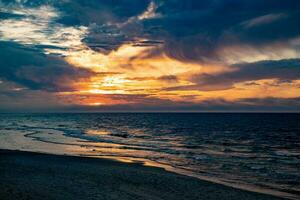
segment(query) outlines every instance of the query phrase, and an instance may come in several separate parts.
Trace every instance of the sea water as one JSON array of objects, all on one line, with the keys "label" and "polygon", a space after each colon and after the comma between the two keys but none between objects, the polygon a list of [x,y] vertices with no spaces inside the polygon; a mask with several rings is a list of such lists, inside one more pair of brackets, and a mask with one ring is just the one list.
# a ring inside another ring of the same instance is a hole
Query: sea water
[{"label": "sea water", "polygon": [[[71,113],[69,114],[0,114],[0,134],[19,133],[41,143],[71,145],[83,149],[80,153],[81,156],[105,157],[136,161],[141,160],[169,167],[180,172],[199,177],[203,177],[236,187],[243,186],[286,194],[296,199],[300,197],[300,114],[276,113],[263,114],[255,113],[92,113],[77,114]],[[68,139],[59,139],[54,132],[79,142],[68,144]],[[30,145],[25,149],[30,150]]]}]

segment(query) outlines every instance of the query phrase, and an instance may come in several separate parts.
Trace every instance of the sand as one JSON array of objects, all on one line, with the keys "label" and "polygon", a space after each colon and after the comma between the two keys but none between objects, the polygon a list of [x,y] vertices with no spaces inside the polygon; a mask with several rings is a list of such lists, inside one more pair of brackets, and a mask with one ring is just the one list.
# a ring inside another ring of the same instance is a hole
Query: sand
[{"label": "sand", "polygon": [[121,200],[133,199],[150,200],[168,199],[169,200],[235,200],[275,200],[280,198],[262,194],[240,190],[194,178],[169,172],[161,168],[151,167],[147,167],[137,163],[124,163],[106,159],[55,155],[18,151],[4,150],[0,150],[0,200],[20,200],[24,199],[33,200],[54,200],[83,199],[87,200],[91,199],[104,200],[108,199],[112,200],[116,199]]}]

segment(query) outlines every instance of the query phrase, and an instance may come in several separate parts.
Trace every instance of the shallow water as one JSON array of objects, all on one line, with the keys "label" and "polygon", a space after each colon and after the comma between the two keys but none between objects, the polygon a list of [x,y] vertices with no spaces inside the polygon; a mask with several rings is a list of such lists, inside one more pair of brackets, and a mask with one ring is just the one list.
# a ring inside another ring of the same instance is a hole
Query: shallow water
[{"label": "shallow water", "polygon": [[[113,157],[125,160],[146,160],[174,168],[190,175],[207,177],[220,182],[235,186],[244,186],[277,192],[283,192],[295,198],[300,198],[300,114],[253,114],[196,113],[166,114],[159,113],[120,114],[114,113],[108,114],[103,113],[99,114],[0,114],[0,134],[5,134],[9,132],[20,133],[33,140],[51,144],[68,144],[81,155],[88,156]],[[25,144],[27,150],[34,147]],[[58,134],[66,136],[66,138],[58,137]],[[77,149],[85,149],[80,151]]]}]

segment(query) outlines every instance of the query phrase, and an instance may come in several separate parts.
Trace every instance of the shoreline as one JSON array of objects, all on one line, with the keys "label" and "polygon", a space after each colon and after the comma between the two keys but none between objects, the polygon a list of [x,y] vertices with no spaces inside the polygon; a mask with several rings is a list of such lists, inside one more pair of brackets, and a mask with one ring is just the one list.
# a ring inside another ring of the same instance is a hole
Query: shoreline
[{"label": "shoreline", "polygon": [[[28,195],[33,199],[40,199],[43,195],[47,194],[45,199],[73,199],[77,189],[81,190],[82,194],[81,198],[90,199],[97,197],[101,199],[115,199],[111,196],[117,196],[122,199],[221,199],[254,199],[269,200],[284,199],[279,197],[235,188],[171,172],[159,167],[145,166],[141,163],[126,163],[104,158],[94,158],[64,155],[57,155],[42,153],[13,150],[4,150],[0,149],[1,160],[0,161],[0,170],[3,174],[0,178],[0,191],[1,199],[5,200],[16,199],[26,199]],[[52,193],[49,191],[55,191],[60,190],[65,194],[60,197],[56,192]],[[125,193],[123,187],[127,188]]]},{"label": "shoreline", "polygon": [[[18,134],[20,133],[12,131],[14,132],[8,132],[5,134],[1,135],[0,140],[1,142],[0,149],[7,150],[24,152],[35,153],[39,153],[48,155],[59,156],[73,156],[77,157],[86,158],[106,159],[124,163],[139,163],[144,166],[148,167],[152,167],[161,168],[169,172],[179,174],[185,176],[191,177],[213,183],[218,184],[237,189],[252,192],[274,196],[281,198],[290,199],[297,199],[298,194],[292,195],[294,194],[283,191],[278,191],[270,189],[255,187],[251,185],[239,184],[227,182],[219,179],[214,178],[193,173],[185,169],[175,168],[171,166],[140,158],[136,158],[100,155],[95,155],[93,149],[98,146],[94,144],[87,144],[88,141],[78,140],[77,138],[67,137],[62,134],[58,132],[52,132],[50,136],[48,133],[34,133],[36,132]],[[54,137],[51,139],[48,137]]]}]

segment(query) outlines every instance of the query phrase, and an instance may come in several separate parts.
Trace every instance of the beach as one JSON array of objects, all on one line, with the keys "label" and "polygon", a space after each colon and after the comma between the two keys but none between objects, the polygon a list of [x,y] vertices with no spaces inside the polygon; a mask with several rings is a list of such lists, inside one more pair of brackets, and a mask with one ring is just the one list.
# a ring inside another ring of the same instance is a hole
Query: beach
[{"label": "beach", "polygon": [[29,200],[41,199],[121,199],[125,200],[130,199],[169,199],[174,200],[179,199],[198,200],[215,199],[232,200],[237,199],[275,200],[280,198],[262,194],[240,190],[229,187],[166,171],[161,168],[151,167],[147,167],[137,163],[124,163],[106,159],[80,157],[44,154],[38,153],[6,150],[0,150],[0,200],[31,199]]},{"label": "beach", "polygon": [[[242,114],[163,114],[127,114],[49,114],[43,115],[21,114],[1,115],[0,126],[0,149],[2,149],[0,159],[1,199],[60,199],[59,194],[65,199],[77,199],[77,196],[84,199],[115,199],[110,194],[121,199],[233,199],[274,199],[278,198],[299,199],[299,150],[297,146],[299,139],[297,132],[298,123],[299,115],[286,114],[287,121],[283,121],[280,114],[267,115]],[[269,137],[274,138],[273,142],[269,142]],[[232,124],[229,129],[225,124]],[[233,123],[238,119],[241,123]]]},{"label": "beach", "polygon": [[300,0],[271,1],[251,0],[88,0],[0,0],[0,200],[146,200],[273,200],[277,199],[300,200]]}]

